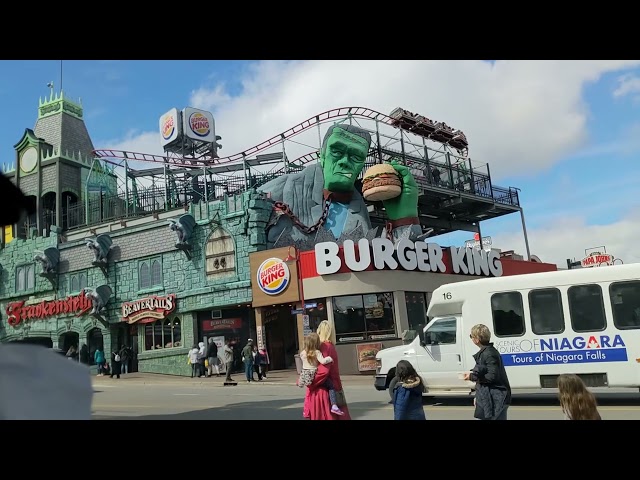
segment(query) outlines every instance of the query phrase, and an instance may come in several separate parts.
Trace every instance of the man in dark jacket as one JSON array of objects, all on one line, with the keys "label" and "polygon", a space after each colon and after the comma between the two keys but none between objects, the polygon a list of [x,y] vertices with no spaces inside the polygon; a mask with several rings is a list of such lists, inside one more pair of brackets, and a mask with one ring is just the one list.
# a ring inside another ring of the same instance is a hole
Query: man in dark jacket
[{"label": "man in dark jacket", "polygon": [[491,333],[486,325],[479,324],[472,327],[470,337],[475,345],[481,349],[474,356],[476,364],[473,370],[464,376],[465,380],[476,382],[476,392],[474,403],[476,408],[474,414],[475,418],[486,420],[506,420],[508,408],[511,402],[511,389],[504,365],[500,354],[490,341]]}]

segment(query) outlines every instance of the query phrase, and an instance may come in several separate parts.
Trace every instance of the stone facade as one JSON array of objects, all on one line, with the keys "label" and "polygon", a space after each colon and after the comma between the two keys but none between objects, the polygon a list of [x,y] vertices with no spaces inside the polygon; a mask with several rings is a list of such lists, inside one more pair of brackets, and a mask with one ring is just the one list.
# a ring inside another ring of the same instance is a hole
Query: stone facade
[{"label": "stone facade", "polygon": [[[37,337],[49,337],[55,347],[61,347],[59,338],[69,331],[78,334],[80,344],[87,343],[90,331],[95,328],[101,331],[107,358],[118,343],[118,332],[122,330],[121,313],[122,303],[157,295],[177,294],[177,309],[170,315],[181,320],[181,347],[145,350],[145,325],[137,326],[138,371],[190,376],[190,368],[186,361],[188,349],[194,342],[197,334],[197,311],[208,310],[251,302],[249,253],[265,248],[264,230],[271,211],[269,203],[257,192],[249,191],[236,196],[208,203],[191,204],[188,211],[180,209],[127,222],[103,224],[88,230],[78,230],[69,233],[66,238],[52,234],[48,237],[12,240],[0,252],[1,275],[0,280],[0,305],[4,313],[9,303],[24,300],[31,305],[45,300],[62,299],[77,292],[79,275],[84,274],[89,288],[107,284],[113,292],[104,315],[109,324],[108,328],[88,314],[78,318],[72,315],[54,317],[44,320],[30,320],[15,327],[9,325],[5,313],[0,336],[2,342]],[[206,253],[208,241],[219,242],[221,237],[230,238],[234,269],[219,275],[210,267],[207,273]],[[191,241],[191,258],[176,247],[176,235],[169,227],[168,219],[176,219],[186,213],[190,213],[197,222]],[[33,262],[34,252],[55,245],[61,254],[55,283],[38,276],[39,264]],[[92,265],[93,254],[85,243],[86,237],[107,233],[113,242],[106,271]],[[159,260],[161,267],[161,281],[156,280],[153,287],[140,288],[140,265],[146,260]],[[17,292],[17,268],[31,264],[36,271],[34,287]]]}]

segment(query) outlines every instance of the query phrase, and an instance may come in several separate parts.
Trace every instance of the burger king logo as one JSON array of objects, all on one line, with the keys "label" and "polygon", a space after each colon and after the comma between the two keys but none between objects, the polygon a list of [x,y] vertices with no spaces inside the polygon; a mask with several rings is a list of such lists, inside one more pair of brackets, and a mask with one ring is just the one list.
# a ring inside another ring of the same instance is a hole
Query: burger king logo
[{"label": "burger king logo", "polygon": [[190,115],[189,120],[189,124],[192,131],[197,135],[201,137],[206,137],[210,132],[210,124],[208,118],[200,112],[195,112]]},{"label": "burger king logo", "polygon": [[169,114],[163,118],[162,123],[162,127],[161,132],[164,140],[168,140],[173,134],[175,130],[175,120],[173,115]]},{"label": "burger king logo", "polygon": [[288,266],[281,259],[275,258],[269,258],[262,262],[258,268],[257,273],[257,283],[259,288],[267,295],[277,295],[283,292],[288,286],[290,282],[290,272]]}]

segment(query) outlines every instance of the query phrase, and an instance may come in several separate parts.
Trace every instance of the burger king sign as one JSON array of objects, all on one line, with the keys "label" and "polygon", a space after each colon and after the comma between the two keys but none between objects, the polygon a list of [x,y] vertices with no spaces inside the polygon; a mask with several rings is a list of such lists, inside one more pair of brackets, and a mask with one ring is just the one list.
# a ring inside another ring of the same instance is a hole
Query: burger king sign
[{"label": "burger king sign", "polygon": [[159,125],[161,136],[161,142],[162,146],[168,145],[176,140],[181,133],[181,125],[180,114],[176,108],[173,108],[161,116],[159,121]]},{"label": "burger king sign", "polygon": [[185,136],[198,142],[214,142],[216,137],[215,132],[215,124],[213,116],[210,112],[189,107],[183,109],[184,131]]},{"label": "burger king sign", "polygon": [[209,135],[210,131],[210,124],[208,118],[200,112],[195,112],[190,115],[189,124],[191,131],[200,137],[205,137]]},{"label": "burger king sign", "polygon": [[284,292],[289,285],[291,276],[287,264],[279,258],[268,258],[261,263],[257,270],[257,275],[256,279],[258,288],[267,295],[278,295]]}]

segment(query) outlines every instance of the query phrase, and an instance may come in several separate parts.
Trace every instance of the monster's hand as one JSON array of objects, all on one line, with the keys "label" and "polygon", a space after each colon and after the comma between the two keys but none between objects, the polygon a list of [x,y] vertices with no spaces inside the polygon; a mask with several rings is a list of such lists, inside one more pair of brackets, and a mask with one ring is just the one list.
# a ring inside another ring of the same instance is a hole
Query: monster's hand
[{"label": "monster's hand", "polygon": [[418,188],[415,180],[407,167],[398,163],[394,160],[390,162],[398,174],[402,182],[402,190],[399,196],[383,202],[387,215],[390,221],[396,221],[402,219],[417,219],[418,215]]}]

